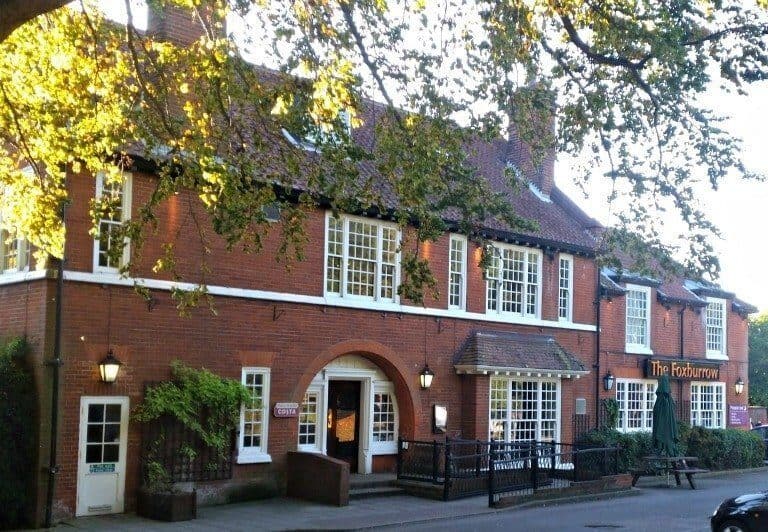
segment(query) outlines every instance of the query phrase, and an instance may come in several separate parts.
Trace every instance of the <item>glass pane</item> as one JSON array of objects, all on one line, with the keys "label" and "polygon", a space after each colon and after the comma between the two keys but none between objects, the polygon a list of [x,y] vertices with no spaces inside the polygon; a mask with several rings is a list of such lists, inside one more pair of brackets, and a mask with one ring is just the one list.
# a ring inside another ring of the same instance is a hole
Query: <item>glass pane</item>
[{"label": "glass pane", "polygon": [[117,462],[119,455],[119,445],[104,445],[104,453],[103,462]]},{"label": "glass pane", "polygon": [[87,428],[87,443],[102,443],[103,431],[103,425],[99,424],[97,425],[89,425]]},{"label": "glass pane", "polygon": [[95,445],[86,445],[86,463],[100,463],[102,454],[102,446],[99,444]]},{"label": "glass pane", "polygon": [[104,419],[104,404],[90,404],[88,412],[88,423],[98,422],[102,422]]},{"label": "glass pane", "polygon": [[121,405],[117,404],[107,404],[106,407],[106,422],[115,422],[119,423],[120,421],[121,409]]},{"label": "glass pane", "polygon": [[119,442],[120,432],[120,424],[106,424],[104,427],[104,442]]}]

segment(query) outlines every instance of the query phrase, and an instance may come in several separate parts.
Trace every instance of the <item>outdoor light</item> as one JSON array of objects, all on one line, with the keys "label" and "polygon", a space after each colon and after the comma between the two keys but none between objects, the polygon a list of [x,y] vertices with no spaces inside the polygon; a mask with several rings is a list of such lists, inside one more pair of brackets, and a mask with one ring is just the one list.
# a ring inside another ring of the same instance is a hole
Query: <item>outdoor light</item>
[{"label": "outdoor light", "polygon": [[615,380],[615,378],[610,371],[603,377],[604,391],[608,391],[612,390]]},{"label": "outdoor light", "polygon": [[738,377],[734,385],[734,387],[736,395],[740,395],[743,391],[745,385],[741,377]]},{"label": "outdoor light", "polygon": [[426,363],[419,375],[420,384],[422,389],[427,389],[431,387],[432,381],[434,377],[434,373]]},{"label": "outdoor light", "polygon": [[106,357],[99,362],[99,369],[102,382],[109,383],[113,383],[116,381],[120,368],[123,364],[113,355],[113,351],[110,349]]}]

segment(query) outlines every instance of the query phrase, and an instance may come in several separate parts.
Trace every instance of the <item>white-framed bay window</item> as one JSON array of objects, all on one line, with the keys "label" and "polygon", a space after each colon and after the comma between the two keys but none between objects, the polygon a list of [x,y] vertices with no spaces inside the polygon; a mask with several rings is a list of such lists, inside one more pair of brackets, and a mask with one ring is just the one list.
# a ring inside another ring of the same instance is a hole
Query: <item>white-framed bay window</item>
[{"label": "white-framed bay window", "polygon": [[559,321],[564,321],[569,322],[573,321],[572,311],[573,303],[573,256],[565,254],[559,255],[558,309],[558,317]]},{"label": "white-framed bay window", "polygon": [[726,428],[725,417],[725,383],[721,382],[691,382],[691,425],[696,426],[701,426],[707,428]]},{"label": "white-framed bay window", "polygon": [[371,419],[371,454],[392,454],[397,453],[397,442],[399,427],[399,421],[397,403],[393,384],[389,382],[373,382],[373,395]]},{"label": "white-framed bay window", "polygon": [[448,305],[449,309],[457,309],[461,310],[465,309],[466,299],[466,280],[467,246],[467,240],[465,236],[461,235],[451,234],[449,245],[449,276]]},{"label": "white-framed bay window", "polygon": [[[96,238],[94,238],[93,259],[93,266],[94,272],[107,273],[119,273],[120,269],[128,263],[130,256],[130,250],[128,241],[120,242],[118,234],[119,230],[124,223],[130,219],[131,211],[132,183],[132,174],[123,172],[120,180],[108,180],[105,174],[100,172],[96,177],[96,203],[101,205]],[[120,253],[120,245],[124,246]]]},{"label": "white-framed bay window", "polygon": [[238,441],[238,454],[237,463],[250,463],[271,462],[271,458],[267,451],[268,435],[269,407],[270,369],[263,367],[244,367],[242,371],[242,383],[248,390],[252,399],[252,404],[242,406]]},{"label": "white-framed bay window", "polygon": [[626,351],[634,353],[651,353],[650,341],[651,307],[651,287],[627,284],[626,289],[625,301],[626,305],[626,325],[625,329],[626,337]]},{"label": "white-framed bay window", "polygon": [[727,305],[725,299],[713,298],[707,298],[707,305],[705,313],[706,345],[706,354],[707,358],[727,358],[726,342],[727,336]]},{"label": "white-framed bay window", "polygon": [[496,245],[485,274],[487,280],[486,293],[486,312],[523,317],[540,318],[541,296],[541,253],[537,250],[524,247],[505,245]]},{"label": "white-framed bay window", "polygon": [[623,432],[644,431],[652,430],[653,409],[656,398],[655,394],[658,381],[652,380],[622,379],[616,379],[616,398],[619,407],[618,430]]},{"label": "white-framed bay window", "polygon": [[322,452],[322,448],[321,444],[322,440],[323,405],[323,389],[321,385],[314,384],[309,386],[304,395],[300,408],[298,422],[298,450],[306,452]]},{"label": "white-framed bay window", "polygon": [[330,212],[326,219],[326,245],[325,292],[327,296],[335,296],[387,302],[395,302],[397,295],[397,287],[399,280],[399,256],[400,234],[396,224],[352,216],[334,217]]},{"label": "white-framed bay window", "polygon": [[510,442],[531,441],[558,441],[560,432],[560,381],[556,379],[525,379],[501,377],[491,377],[489,400],[489,437],[498,440]]}]

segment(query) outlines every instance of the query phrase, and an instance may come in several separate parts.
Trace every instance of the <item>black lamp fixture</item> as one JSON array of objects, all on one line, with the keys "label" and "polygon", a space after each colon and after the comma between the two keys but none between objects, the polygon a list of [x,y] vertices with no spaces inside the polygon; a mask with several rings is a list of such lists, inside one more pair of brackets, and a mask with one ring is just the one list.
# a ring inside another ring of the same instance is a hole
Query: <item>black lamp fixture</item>
[{"label": "black lamp fixture", "polygon": [[734,385],[735,394],[738,395],[742,394],[744,389],[745,384],[741,377],[738,377]]},{"label": "black lamp fixture", "polygon": [[434,373],[429,367],[426,363],[419,375],[420,385],[422,389],[428,389],[431,385],[434,377]]},{"label": "black lamp fixture", "polygon": [[603,378],[604,391],[608,391],[612,390],[615,380],[615,378],[609,370],[608,372]]},{"label": "black lamp fixture", "polygon": [[113,383],[116,381],[120,368],[123,364],[115,357],[112,350],[110,349],[106,357],[99,362],[99,371],[102,382],[107,383]]}]

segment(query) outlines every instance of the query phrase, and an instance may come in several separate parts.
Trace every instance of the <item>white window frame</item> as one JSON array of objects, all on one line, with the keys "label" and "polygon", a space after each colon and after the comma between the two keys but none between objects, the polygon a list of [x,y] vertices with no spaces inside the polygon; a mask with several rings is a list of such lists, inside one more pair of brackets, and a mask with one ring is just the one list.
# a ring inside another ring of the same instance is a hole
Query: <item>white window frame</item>
[{"label": "white window frame", "polygon": [[[324,439],[322,429],[325,421],[323,413],[325,412],[324,397],[324,387],[320,384],[311,384],[306,390],[305,395],[314,393],[317,397],[316,409],[317,407],[315,426],[315,444],[305,443],[300,443],[300,430],[297,436],[297,450],[304,452],[308,452],[323,453],[323,443]],[[302,396],[302,403],[300,404],[299,417],[297,421],[297,428],[301,427],[301,419],[304,399]]]},{"label": "white window frame", "polygon": [[[399,431],[399,410],[394,385],[390,382],[379,382],[373,381],[373,397],[371,398],[370,415],[370,425],[369,429],[371,442],[370,442],[371,455],[394,454],[398,452],[397,448]],[[394,437],[392,441],[375,441],[374,437],[375,409],[375,394],[388,394],[391,399],[394,412],[394,422],[395,426],[394,433]]]},{"label": "white window frame", "polygon": [[241,406],[240,420],[238,434],[238,451],[237,464],[256,463],[264,463],[271,462],[271,456],[267,453],[268,448],[270,392],[270,376],[271,372],[270,368],[264,367],[242,367],[241,381],[244,386],[246,383],[246,376],[249,374],[257,374],[263,376],[263,388],[261,409],[262,419],[261,444],[259,447],[251,446],[245,447],[243,443],[246,405]]},{"label": "white window frame", "polygon": [[[486,271],[486,314],[534,319],[539,319],[541,315],[542,281],[542,254],[540,250],[528,247],[503,244],[493,244],[496,249],[491,259],[493,264]],[[524,255],[524,267],[521,297],[521,312],[503,311],[503,276],[502,257],[503,251],[520,252]],[[536,293],[535,308],[533,313],[528,312],[529,283],[527,279],[531,263],[536,265]],[[490,308],[491,301],[489,294],[492,283],[496,283],[495,294],[495,308]],[[529,254],[534,254],[536,258],[535,263],[529,260]],[[491,276],[493,272],[497,272],[495,276]]]},{"label": "white window frame", "polygon": [[[93,240],[93,271],[97,273],[114,274],[119,274],[121,268],[130,261],[130,240],[126,238],[122,256],[118,267],[113,267],[103,266],[99,264],[100,253],[99,244],[98,234]],[[121,222],[129,221],[131,216],[132,194],[132,174],[125,171],[122,175],[123,182],[122,188]],[[96,176],[96,187],[95,200],[100,200],[103,194],[104,186],[105,173],[99,172]],[[112,222],[109,220],[99,220],[96,229],[100,236],[102,221],[107,222]]]},{"label": "white window frame", "polygon": [[[467,238],[463,235],[451,234],[449,241],[448,268],[448,308],[456,310],[465,310],[466,306],[467,266]],[[456,250],[460,255],[459,260],[453,261],[454,245],[458,246]],[[458,305],[450,303],[453,298],[458,298]],[[452,278],[456,275],[459,279],[458,283],[454,283]],[[458,295],[453,292],[455,286],[459,291]]]},{"label": "white window frame", "polygon": [[[727,352],[727,311],[728,307],[726,299],[707,297],[708,304],[703,314],[704,318],[704,327],[705,339],[706,357],[713,359],[728,359]],[[710,349],[710,341],[709,343],[710,330],[715,328],[710,326],[710,308],[718,305],[720,306],[721,314],[721,350]]]},{"label": "white window frame", "polygon": [[[302,138],[298,137],[286,129],[282,127],[282,134],[291,144],[295,146],[310,152],[319,152],[320,141],[325,137],[330,138],[335,137],[332,133],[319,130],[317,134],[310,134]],[[352,131],[350,114],[345,108],[339,112],[339,116],[342,118],[347,134],[351,135]]]},{"label": "white window frame", "polygon": [[[323,289],[326,297],[339,298],[362,301],[371,301],[389,303],[399,303],[399,298],[397,293],[401,272],[401,255],[400,251],[401,239],[401,234],[399,227],[395,224],[369,218],[347,215],[342,215],[338,218],[342,223],[342,250],[340,274],[340,291],[337,293],[328,291],[329,244],[329,233],[330,225],[333,214],[329,211],[326,215],[323,278]],[[349,245],[349,222],[358,222],[377,226],[376,268],[375,266],[373,297],[348,293]],[[395,231],[396,249],[394,263],[392,298],[381,297],[382,282],[383,252],[383,232],[385,228]]]},{"label": "white window frame", "polygon": [[[701,426],[707,428],[713,428],[726,429],[726,403],[727,399],[726,392],[726,386],[724,382],[708,381],[692,381],[690,387],[690,418],[692,426]],[[713,401],[717,407],[717,400],[720,399],[720,409],[711,410],[715,419],[713,423],[708,425],[704,423],[703,413],[711,411],[701,409],[701,387],[712,387]]]},{"label": "white window frame", "polygon": [[[625,298],[625,351],[629,353],[652,354],[651,343],[651,315],[652,311],[651,296],[651,288],[647,286],[628,284],[625,287],[627,291]],[[645,294],[646,306],[646,314],[645,319],[646,333],[644,343],[630,343],[628,336],[629,304],[629,291],[639,292]]]},{"label": "white window frame", "polygon": [[[6,233],[9,237],[12,233],[12,231],[3,227],[0,222],[0,275],[29,271],[29,259],[30,251],[28,242],[22,238],[15,238],[10,240],[11,244],[6,245]],[[12,268],[5,268],[6,255],[9,248],[7,246],[13,245],[15,242],[16,250],[16,266]]]},{"label": "white window frame", "polygon": [[[573,322],[573,283],[574,261],[572,255],[560,253],[558,263],[558,321],[565,322]],[[563,277],[563,263],[566,262],[566,268],[567,276]],[[563,291],[567,291],[565,298],[565,307],[562,306],[563,300]],[[564,280],[568,284],[564,287]],[[564,310],[565,316],[562,315]]]},{"label": "white window frame", "polygon": [[[617,379],[615,389],[615,397],[619,405],[619,414],[617,430],[627,433],[652,430],[653,409],[656,398],[655,394],[657,386],[657,380],[631,379]],[[629,393],[628,386],[631,384],[641,385],[642,389],[640,392],[643,396],[641,400],[641,408],[631,410],[634,412],[639,411],[641,415],[641,427],[629,427]]]},{"label": "white window frame", "polygon": [[553,441],[559,442],[562,424],[562,412],[561,408],[562,396],[562,384],[560,379],[532,377],[518,378],[494,376],[490,378],[489,387],[488,420],[488,438],[492,438],[494,432],[493,428],[494,421],[500,421],[492,419],[492,407],[493,397],[492,393],[494,381],[499,381],[504,383],[506,387],[506,407],[505,418],[500,422],[504,424],[503,432],[505,436],[505,441],[531,441],[529,440],[509,440],[513,433],[512,418],[511,382],[531,382],[536,383],[536,418],[535,441],[541,441],[542,427],[542,421],[549,421],[542,418],[542,384],[555,384],[556,401],[555,412],[555,426],[553,430]]}]

